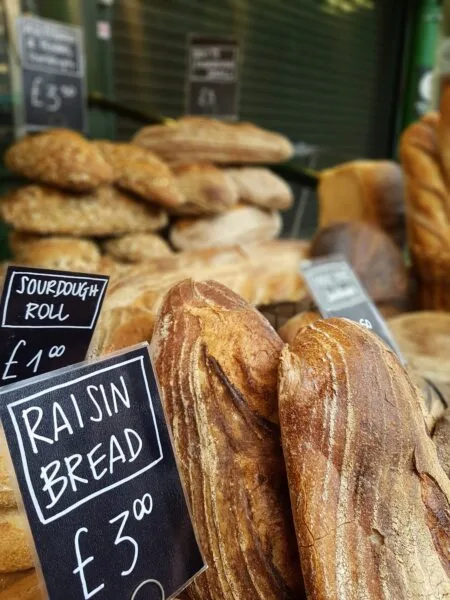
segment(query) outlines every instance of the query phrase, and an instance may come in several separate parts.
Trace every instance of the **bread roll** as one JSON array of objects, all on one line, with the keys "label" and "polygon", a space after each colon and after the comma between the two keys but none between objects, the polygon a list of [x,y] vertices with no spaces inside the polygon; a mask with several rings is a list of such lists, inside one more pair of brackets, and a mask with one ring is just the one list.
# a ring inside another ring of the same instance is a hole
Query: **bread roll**
[{"label": "bread roll", "polygon": [[376,302],[398,302],[402,307],[406,307],[409,283],[407,270],[400,251],[388,235],[378,228],[363,222],[347,222],[343,223],[336,223],[319,230],[312,241],[310,252],[312,257],[320,257],[338,253],[345,257],[356,273],[371,298]]},{"label": "bread roll", "polygon": [[266,209],[275,210],[285,210],[291,207],[294,199],[292,191],[285,181],[273,173],[269,169],[254,167],[226,169],[226,173],[233,181],[237,188],[238,196],[240,202],[256,205]]},{"label": "bread roll", "polygon": [[25,264],[29,266],[83,272],[95,272],[100,262],[101,255],[98,246],[91,240],[67,237],[44,237],[24,234],[13,230],[8,239],[10,248],[13,253],[15,262]]},{"label": "bread roll", "polygon": [[221,164],[232,163],[275,163],[284,161],[292,157],[294,150],[289,140],[282,135],[267,131],[249,123],[240,123],[232,124],[204,117],[184,117],[175,122],[171,122],[164,125],[156,125],[145,127],[134,136],[133,143],[151,150],[170,163],[208,162]]},{"label": "bread roll", "polygon": [[114,173],[116,185],[123,190],[136,194],[147,201],[155,203],[167,208],[172,208],[183,204],[185,199],[178,187],[173,174],[168,166],[152,152],[127,143],[116,143],[105,141],[98,141],[94,143],[105,159],[112,168]]},{"label": "bread roll", "polygon": [[119,261],[134,263],[138,263],[160,257],[168,257],[174,255],[168,244],[160,236],[149,233],[131,233],[124,236],[107,240],[103,245],[106,252]]},{"label": "bread roll", "polygon": [[181,219],[174,223],[170,231],[170,240],[173,246],[181,250],[192,250],[213,247],[228,246],[228,245],[267,241],[275,238],[280,234],[282,226],[281,218],[278,212],[267,212],[255,207],[239,205],[233,209],[223,214],[210,217]]},{"label": "bread roll", "polygon": [[64,129],[56,129],[26,136],[12,145],[5,155],[5,163],[8,169],[24,177],[41,183],[59,187],[77,192],[87,192],[102,184],[112,183],[114,176],[113,171],[97,148],[77,132]]},{"label": "bread roll", "polygon": [[0,573],[6,573],[30,569],[33,565],[33,552],[30,545],[31,541],[26,518],[18,512],[18,508],[0,509]]},{"label": "bread roll", "polygon": [[380,227],[394,239],[398,246],[403,247],[406,235],[405,226],[405,216],[404,193],[402,170],[396,163],[389,161],[353,161],[322,171],[318,188],[319,210],[319,226],[324,227],[336,222],[345,221],[363,221]]},{"label": "bread roll", "polygon": [[209,568],[188,587],[184,595],[190,600],[236,598],[262,600],[296,598],[300,596],[300,571],[293,536],[289,504],[279,437],[276,387],[278,358],[283,343],[261,315],[228,289],[214,282],[195,283],[188,280],[173,287],[165,299],[157,321],[151,349],[166,414],[170,424],[183,480],[202,549]]},{"label": "bread roll", "polygon": [[173,213],[181,215],[188,215],[219,214],[226,211],[237,204],[238,198],[237,189],[232,180],[224,171],[210,164],[203,163],[175,166],[174,171],[178,187],[186,200],[185,204],[173,210]]},{"label": "bread roll", "polygon": [[303,573],[310,600],[387,599],[417,600],[445,598],[450,592],[450,482],[439,463],[435,447],[424,426],[418,392],[411,383],[397,358],[376,335],[350,321],[333,319],[314,323],[303,330],[292,346],[284,346],[279,373],[279,404],[282,439]]},{"label": "bread roll", "polygon": [[41,186],[30,185],[18,189],[5,197],[0,204],[0,210],[4,220],[20,231],[42,234],[91,236],[97,237],[123,234],[133,232],[155,231],[165,226],[167,222],[167,214],[160,209],[134,200],[121,193],[112,187],[105,186],[88,195],[76,196]]}]

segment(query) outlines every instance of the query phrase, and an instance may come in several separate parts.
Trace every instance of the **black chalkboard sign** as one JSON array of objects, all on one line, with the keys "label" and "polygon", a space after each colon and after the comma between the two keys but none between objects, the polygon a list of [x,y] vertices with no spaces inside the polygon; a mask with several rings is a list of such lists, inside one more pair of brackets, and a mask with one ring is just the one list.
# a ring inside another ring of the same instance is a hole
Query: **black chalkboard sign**
[{"label": "black chalkboard sign", "polygon": [[391,334],[384,320],[366,292],[353,270],[344,258],[339,256],[332,256],[303,262],[301,266],[301,270],[310,291],[315,300],[321,314],[325,318],[337,317],[346,318],[356,322],[375,332],[403,361],[400,351]]},{"label": "black chalkboard sign", "polygon": [[21,267],[8,267],[0,304],[0,386],[11,383],[84,360],[86,355],[101,308],[109,278],[105,276],[80,274],[76,273]]},{"label": "black chalkboard sign", "polygon": [[50,600],[76,600],[92,598],[96,600],[164,600],[176,593],[204,568],[185,499],[148,351],[148,344],[142,344],[127,351],[90,363],[84,363],[4,388],[0,393],[1,416],[6,437]]},{"label": "black chalkboard sign", "polygon": [[20,129],[24,132],[41,130],[54,127],[64,127],[84,131],[86,127],[86,102],[83,41],[81,28],[49,20],[28,16],[24,16],[17,19],[19,52],[21,57],[23,123]]},{"label": "black chalkboard sign", "polygon": [[235,40],[225,37],[218,37],[191,35],[188,39],[188,57],[186,113],[190,115],[202,115],[226,119],[238,119],[238,66],[239,54],[238,45]]}]

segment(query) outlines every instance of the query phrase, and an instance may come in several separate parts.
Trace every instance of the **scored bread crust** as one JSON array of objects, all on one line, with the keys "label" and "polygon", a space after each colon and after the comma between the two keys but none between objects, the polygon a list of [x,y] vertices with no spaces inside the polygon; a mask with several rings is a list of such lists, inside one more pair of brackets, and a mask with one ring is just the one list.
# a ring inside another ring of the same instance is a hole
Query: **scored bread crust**
[{"label": "scored bread crust", "polygon": [[133,138],[132,143],[145,147],[153,151],[169,163],[176,163],[209,162],[222,164],[231,163],[273,163],[285,161],[293,156],[294,148],[287,138],[279,134],[262,129],[250,123],[238,123],[232,124],[204,117],[184,117],[175,122],[171,122],[164,125],[155,125],[144,127]]},{"label": "scored bread crust", "polygon": [[108,236],[136,232],[155,231],[165,226],[168,220],[167,215],[162,209],[132,199],[112,187],[104,186],[98,188],[91,194],[79,196],[36,185],[30,185],[18,189],[5,197],[0,204],[0,211],[5,221],[20,231],[45,234],[92,236]]},{"label": "scored bread crust", "polygon": [[167,208],[176,207],[183,204],[185,200],[169,167],[157,156],[148,150],[126,143],[115,143],[107,141],[98,141],[94,143],[113,170],[116,184],[119,188],[136,194],[147,201],[155,203]]},{"label": "scored bread crust", "polygon": [[439,463],[434,445],[427,433],[421,411],[419,393],[408,378],[397,358],[374,334],[349,321],[333,319],[314,323],[303,330],[292,346],[285,346],[281,357],[279,375],[279,396],[282,439],[303,573],[310,600],[379,600],[422,600],[426,598],[442,600],[450,595],[450,482]]},{"label": "scored bread crust", "polygon": [[13,172],[34,181],[79,192],[89,191],[100,185],[112,182],[114,177],[111,167],[104,159],[98,148],[77,132],[65,129],[56,129],[26,136],[12,145],[6,153],[4,158],[7,168]]},{"label": "scored bread crust", "polygon": [[183,595],[191,600],[234,598],[277,600],[300,597],[300,570],[295,548],[279,435],[276,390],[277,364],[282,342],[264,318],[229,289],[215,282],[196,283],[187,280],[173,287],[167,295],[158,316],[151,348],[153,361],[158,377],[166,415],[172,430],[176,453],[202,550],[209,569],[192,582]]}]

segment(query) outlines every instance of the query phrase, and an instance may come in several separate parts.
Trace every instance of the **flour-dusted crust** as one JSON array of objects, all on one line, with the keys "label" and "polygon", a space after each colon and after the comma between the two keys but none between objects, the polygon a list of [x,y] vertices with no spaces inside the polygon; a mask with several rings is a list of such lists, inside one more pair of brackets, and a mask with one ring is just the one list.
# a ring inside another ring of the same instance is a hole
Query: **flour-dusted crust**
[{"label": "flour-dusted crust", "polygon": [[171,122],[164,125],[156,125],[145,127],[136,134],[132,141],[136,144],[152,150],[168,162],[175,163],[209,162],[222,164],[231,163],[275,163],[284,161],[292,157],[294,153],[294,148],[287,138],[279,134],[268,131],[249,123],[240,123],[232,124],[204,117],[184,117],[175,122]]},{"label": "flour-dusted crust", "polygon": [[20,231],[45,234],[92,236],[104,236],[119,235],[131,232],[141,232],[158,230],[167,224],[167,215],[162,209],[134,200],[112,187],[106,186],[101,187],[91,194],[79,196],[36,185],[31,185],[20,188],[5,197],[0,206],[1,213],[5,221]]},{"label": "flour-dusted crust", "polygon": [[56,129],[26,136],[11,146],[5,156],[5,163],[8,169],[24,177],[37,182],[79,192],[91,190],[100,185],[112,182],[114,177],[111,167],[104,159],[98,148],[87,140],[80,134],[74,131],[63,129]]},{"label": "flour-dusted crust", "polygon": [[136,194],[147,201],[155,203],[167,208],[174,208],[183,204],[185,200],[177,185],[175,178],[169,167],[157,156],[150,151],[132,144],[103,141],[96,141],[95,145],[113,170],[116,184],[119,188]]},{"label": "flour-dusted crust", "polygon": [[132,263],[138,263],[160,257],[169,257],[174,254],[166,241],[159,236],[151,233],[139,233],[135,234],[131,233],[124,236],[107,240],[104,244],[104,248],[106,252],[116,259]]},{"label": "flour-dusted crust", "polygon": [[188,279],[173,287],[166,297],[158,317],[151,348],[166,414],[172,430],[176,453],[202,550],[209,568],[188,587],[185,593],[190,600],[219,600],[235,598],[258,600],[277,600],[301,597],[299,561],[296,553],[279,436],[276,387],[278,358],[283,343],[261,314],[228,289],[214,282],[195,283]]},{"label": "flour-dusted crust", "polygon": [[293,192],[286,182],[281,178],[268,169],[260,167],[245,167],[241,168],[226,169],[225,172],[233,181],[236,186],[240,202],[248,203],[268,209],[273,210],[286,210],[292,206],[294,199]]},{"label": "flour-dusted crust", "polygon": [[435,447],[426,430],[420,406],[421,398],[397,358],[376,335],[350,321],[333,319],[314,323],[301,331],[293,345],[283,348],[279,373],[279,406],[282,439],[303,573],[309,600],[421,600],[425,598],[443,600],[450,595],[450,482],[439,463]]}]

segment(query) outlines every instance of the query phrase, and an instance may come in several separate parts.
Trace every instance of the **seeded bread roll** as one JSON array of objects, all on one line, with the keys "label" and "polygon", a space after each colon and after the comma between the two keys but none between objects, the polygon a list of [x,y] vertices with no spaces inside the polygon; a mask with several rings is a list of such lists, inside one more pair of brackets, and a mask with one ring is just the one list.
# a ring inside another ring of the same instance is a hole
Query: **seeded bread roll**
[{"label": "seeded bread roll", "polygon": [[155,203],[167,208],[172,208],[183,204],[185,200],[177,185],[173,174],[168,166],[152,152],[128,143],[116,143],[105,141],[96,141],[95,145],[113,170],[116,184],[119,188],[136,194],[147,201]]},{"label": "seeded bread roll", "polygon": [[81,192],[91,191],[98,186],[113,182],[114,175],[110,165],[106,162],[96,146],[88,141],[79,133],[64,129],[57,129],[26,136],[12,145],[5,155],[5,165],[13,172],[32,180],[72,191]]},{"label": "seeded bread roll", "polygon": [[166,297],[159,313],[151,350],[162,393],[162,399],[172,432],[184,484],[208,569],[191,583],[184,595],[190,600],[222,600],[226,598],[261,600],[299,598],[301,593],[300,572],[293,534],[279,435],[276,386],[278,357],[283,343],[264,318],[230,290],[214,282],[195,283],[188,280],[173,287]]},{"label": "seeded bread roll", "polygon": [[418,393],[397,358],[376,335],[350,321],[333,319],[317,322],[305,328],[292,345],[283,348],[279,372],[279,405],[282,439],[303,573],[309,600],[387,599],[420,600],[426,598],[443,599],[450,594],[450,482],[439,463],[435,447],[425,428]]},{"label": "seeded bread roll", "polygon": [[284,161],[292,157],[294,149],[289,140],[282,135],[267,131],[249,123],[240,123],[232,124],[204,117],[184,117],[177,121],[162,125],[156,125],[145,127],[138,132],[133,139],[133,143],[153,151],[168,162],[182,164],[196,162],[208,162],[221,164],[252,163],[275,163]]},{"label": "seeded bread roll", "polygon": [[42,234],[91,236],[96,237],[118,235],[133,232],[155,231],[165,226],[167,222],[167,214],[159,208],[135,201],[112,187],[106,186],[98,188],[92,194],[79,196],[36,185],[31,185],[20,188],[6,196],[0,204],[0,210],[4,220],[19,231]]},{"label": "seeded bread roll", "polygon": [[173,246],[181,250],[194,250],[206,248],[267,241],[275,238],[280,234],[282,225],[280,214],[274,211],[270,212],[255,207],[239,205],[223,214],[210,217],[188,218],[180,219],[173,224],[170,233],[170,240]]}]

